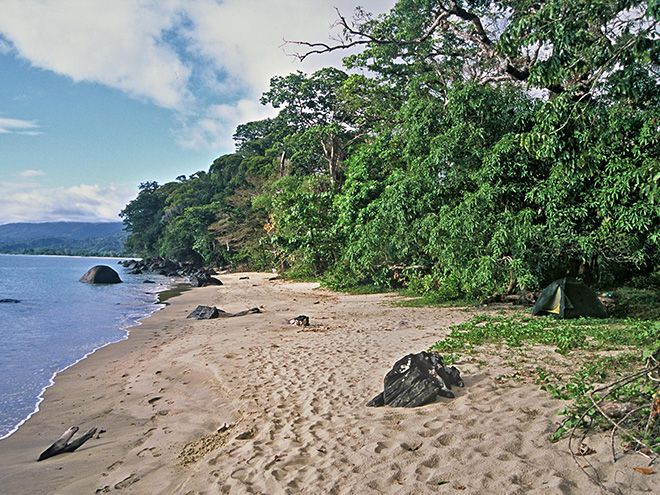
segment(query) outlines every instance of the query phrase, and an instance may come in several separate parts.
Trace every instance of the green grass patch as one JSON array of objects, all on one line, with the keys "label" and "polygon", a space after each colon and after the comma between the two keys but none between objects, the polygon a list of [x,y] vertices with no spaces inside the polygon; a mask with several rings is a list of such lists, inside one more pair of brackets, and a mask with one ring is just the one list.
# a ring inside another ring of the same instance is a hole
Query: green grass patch
[{"label": "green grass patch", "polygon": [[[514,368],[517,362],[522,373],[515,372],[517,377],[526,377],[521,362],[537,359],[535,382],[555,398],[572,402],[560,413],[565,419],[551,439],[555,441],[572,428],[598,425],[606,429],[610,425],[594,407],[588,395],[596,384],[611,383],[635,373],[644,368],[649,357],[656,353],[656,358],[660,358],[660,322],[655,320],[611,319],[587,319],[563,320],[550,317],[533,317],[523,311],[507,315],[477,314],[465,323],[452,327],[449,334],[429,349],[442,353],[450,363],[459,362],[461,355],[470,355],[478,351],[485,354],[492,353],[516,355],[511,361]],[[647,445],[660,453],[660,420],[653,428],[649,428],[648,418],[651,405],[660,392],[659,384],[644,373],[607,390],[607,400],[630,403],[639,410],[628,418],[626,427],[640,437],[651,436]],[[539,354],[529,355],[535,346],[548,346],[561,356],[571,355],[571,368],[548,355],[538,358]]]},{"label": "green grass patch", "polygon": [[404,300],[396,302],[395,305],[401,307],[461,307],[476,306],[479,301],[470,298],[450,299],[449,300],[436,293],[430,292],[420,296],[418,293],[408,290],[402,290],[397,293],[402,296],[408,298]]},{"label": "green grass patch", "polygon": [[355,295],[374,294],[378,294],[390,292],[391,291],[379,289],[377,286],[370,284],[364,284],[366,285],[361,285],[339,289],[338,291],[341,292],[350,294]]},{"label": "green grass patch", "polygon": [[440,352],[470,352],[476,346],[488,344],[505,344],[512,347],[519,347],[525,344],[539,344],[555,346],[558,353],[565,354],[574,349],[597,350],[613,350],[629,346],[646,347],[655,345],[660,337],[660,323],[653,321],[621,320],[603,320],[583,318],[572,320],[563,320],[550,317],[532,317],[520,311],[509,316],[485,314],[478,314],[465,323],[452,327],[451,333],[433,346],[432,350]]}]

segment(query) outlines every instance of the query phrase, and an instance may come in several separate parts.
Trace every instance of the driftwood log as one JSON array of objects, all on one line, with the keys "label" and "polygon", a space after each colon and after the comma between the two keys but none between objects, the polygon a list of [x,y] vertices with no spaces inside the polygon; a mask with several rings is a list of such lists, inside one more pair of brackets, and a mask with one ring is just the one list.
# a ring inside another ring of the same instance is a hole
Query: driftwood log
[{"label": "driftwood log", "polygon": [[83,435],[76,439],[70,442],[71,438],[78,432],[79,428],[76,426],[72,426],[56,441],[39,456],[38,462],[63,453],[73,452],[96,434],[98,428],[92,428]]}]

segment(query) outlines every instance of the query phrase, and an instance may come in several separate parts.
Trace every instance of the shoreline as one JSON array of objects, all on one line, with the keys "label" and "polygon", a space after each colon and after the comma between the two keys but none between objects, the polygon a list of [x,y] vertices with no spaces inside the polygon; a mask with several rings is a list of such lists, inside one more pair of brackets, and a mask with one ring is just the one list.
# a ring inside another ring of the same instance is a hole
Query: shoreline
[{"label": "shoreline", "polygon": [[[223,285],[187,290],[131,330],[129,338],[104,347],[61,374],[44,395],[43,407],[14,434],[0,442],[0,474],[4,494],[24,494],[26,485],[33,494],[110,493],[200,495],[222,493],[405,493],[545,493],[596,494],[601,492],[579,470],[561,442],[552,445],[546,438],[554,429],[564,402],[553,399],[536,385],[503,378],[513,371],[506,358],[466,359],[457,364],[467,387],[456,390],[456,397],[415,409],[367,408],[365,403],[382,390],[384,374],[405,354],[424,350],[471,315],[457,308],[401,308],[392,304],[400,297],[392,294],[352,295],[332,293],[310,283],[270,281],[271,273],[222,274]],[[96,426],[106,431],[74,452],[36,463],[38,455],[73,424],[83,431]],[[643,493],[658,486],[654,476],[643,476],[623,464],[601,474],[624,485],[628,493]],[[213,305],[231,313],[258,306],[263,313],[231,318],[196,321],[185,317],[198,305]],[[301,314],[309,315],[311,326],[305,329],[284,323]],[[589,439],[599,456],[607,457],[607,438]]]},{"label": "shoreline", "polygon": [[[123,333],[121,338],[106,343],[91,350],[77,360],[66,366],[53,372],[49,378],[47,383],[41,390],[37,396],[37,400],[33,410],[7,433],[0,437],[0,441],[10,437],[14,434],[33,416],[40,411],[40,406],[44,400],[44,395],[47,390],[55,385],[57,376],[72,367],[95,354],[99,350],[108,346],[129,339],[131,329],[141,326],[141,321],[150,317],[154,314],[163,309],[168,305],[167,300],[184,292],[188,289],[184,283],[175,280],[167,285],[163,290],[153,293],[154,297],[152,304],[154,309],[145,316],[139,318],[127,326],[116,328]],[[42,256],[58,256],[56,255],[39,255]]]},{"label": "shoreline", "polygon": [[[61,369],[54,371],[48,379],[48,383],[42,388],[36,397],[36,402],[33,409],[26,417],[22,419],[8,432],[0,437],[0,441],[10,437],[14,434],[33,416],[39,412],[40,406],[44,400],[44,395],[47,390],[55,385],[55,381],[58,375],[86,359],[90,357],[99,350],[110,345],[120,342],[129,338],[131,329],[141,326],[141,321],[146,319],[164,308],[168,304],[167,300],[178,295],[187,290],[186,284],[179,280],[175,279],[166,284],[159,284],[165,288],[152,293],[153,299],[151,305],[145,305],[145,312],[147,314],[136,319],[131,318],[131,322],[124,326],[117,327],[117,330],[122,333],[121,337],[94,348],[87,353]],[[33,255],[38,256],[51,257],[60,255]],[[74,256],[66,255],[69,258],[83,258]],[[29,256],[27,255],[16,255],[19,256]],[[112,258],[102,258],[105,259],[114,259]]]},{"label": "shoreline", "polygon": [[[37,402],[34,409],[27,417],[22,420],[9,432],[4,436],[0,437],[0,441],[8,438],[19,430],[21,426],[25,424],[33,416],[40,411],[40,406],[44,400],[44,395],[48,389],[56,384],[56,379],[58,375],[75,366],[84,360],[90,357],[99,350],[107,346],[129,339],[129,328],[140,325],[139,324],[121,330],[125,332],[123,338],[105,344],[92,350],[74,362],[60,370],[55,371],[51,376],[47,385],[43,387],[37,398]],[[148,318],[150,315],[144,318]]]}]

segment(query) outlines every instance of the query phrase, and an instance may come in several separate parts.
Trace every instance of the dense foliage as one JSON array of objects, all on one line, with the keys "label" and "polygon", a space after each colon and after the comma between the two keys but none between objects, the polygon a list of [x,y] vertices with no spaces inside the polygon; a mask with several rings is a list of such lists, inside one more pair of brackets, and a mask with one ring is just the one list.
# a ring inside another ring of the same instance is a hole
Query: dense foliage
[{"label": "dense foliage", "polygon": [[658,260],[660,151],[660,33],[660,2],[625,0],[482,1],[399,0],[391,12],[376,18],[358,9],[353,20],[339,17],[345,35],[336,46],[301,42],[302,56],[358,46],[363,50],[344,59],[348,73],[334,68],[273,78],[261,101],[280,110],[276,118],[240,125],[235,133],[236,153],[218,158],[207,171],[166,184],[144,183],[138,196],[121,213],[130,236],[126,247],[137,254],[165,256],[196,263],[281,270],[298,277],[320,277],[337,288],[371,284],[383,289],[399,285],[447,299],[468,295],[474,297],[536,288],[563,274],[581,276],[591,283],[606,285],[651,273]]}]

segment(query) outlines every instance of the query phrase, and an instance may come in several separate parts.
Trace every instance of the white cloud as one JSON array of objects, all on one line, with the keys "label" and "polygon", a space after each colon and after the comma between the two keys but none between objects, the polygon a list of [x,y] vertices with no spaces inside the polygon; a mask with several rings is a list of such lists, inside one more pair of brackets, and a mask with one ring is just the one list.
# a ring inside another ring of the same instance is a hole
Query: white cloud
[{"label": "white cloud", "polygon": [[[224,150],[233,150],[232,136],[237,124],[272,116],[275,112],[260,105],[257,100],[269,86],[270,78],[276,75],[284,75],[300,70],[309,73],[329,65],[340,66],[342,57],[348,54],[341,51],[328,55],[308,57],[302,64],[293,55],[299,48],[294,45],[284,45],[284,40],[303,40],[329,42],[331,27],[336,21],[335,5],[349,18],[357,4],[352,0],[338,0],[332,3],[322,0],[308,0],[304,2],[297,0],[226,0],[221,3],[210,1],[191,2],[186,8],[186,13],[191,22],[185,33],[191,50],[199,57],[210,61],[215,70],[228,75],[217,90],[231,92],[240,88],[244,94],[237,102],[212,105],[200,115],[189,116],[183,135],[178,141],[184,146],[193,149],[220,147]],[[384,1],[368,0],[358,3],[368,10],[380,11],[387,10],[393,6],[394,0]]]},{"label": "white cloud", "polygon": [[[280,0],[276,1],[254,0],[225,0],[220,4],[213,2],[192,2],[186,11],[194,26],[188,33],[191,47],[200,54],[212,60],[215,66],[224,70],[240,81],[249,85],[251,90],[260,93],[267,88],[270,77],[285,74],[299,69],[314,70],[328,64],[328,58],[318,57],[301,64],[293,57],[287,54],[283,46],[284,39],[297,40],[327,41],[331,25],[337,19],[333,4],[323,0]],[[355,4],[353,0],[338,0],[338,4],[351,12]],[[371,0],[370,4],[384,3]],[[291,46],[289,51],[296,51]]]},{"label": "white cloud", "polygon": [[194,149],[207,148],[211,150],[222,150],[228,152],[234,149],[233,135],[237,126],[242,123],[260,120],[277,115],[272,108],[263,106],[257,100],[243,99],[233,103],[213,105],[206,109],[204,113],[195,120],[186,124],[182,133],[177,140],[183,148]]},{"label": "white cloud", "polygon": [[27,178],[42,176],[48,175],[42,170],[33,170],[29,169],[21,172],[18,174],[22,177]]},{"label": "white cloud", "polygon": [[[10,44],[0,41],[0,52],[12,51],[35,66],[81,81],[98,83],[120,90],[134,98],[146,100],[164,108],[175,110],[186,127],[181,143],[198,149],[229,141],[239,118],[263,114],[247,107],[245,101],[251,100],[254,108],[261,93],[267,89],[270,77],[300,70],[311,72],[325,65],[338,64],[344,53],[314,57],[301,64],[285,52],[282,39],[297,40],[328,41],[330,27],[336,19],[335,5],[349,18],[357,4],[379,13],[392,7],[394,0],[339,0],[329,3],[325,0],[160,0],[3,0],[0,18],[0,32]],[[285,47],[291,53],[296,47]]]},{"label": "white cloud", "polygon": [[32,222],[57,221],[119,221],[118,212],[132,199],[136,196],[136,187],[109,185],[78,185],[70,187],[49,188],[32,183],[10,182],[0,182],[0,224],[25,221]]},{"label": "white cloud", "polygon": [[5,55],[9,54],[12,50],[11,45],[2,39],[0,39],[0,55]]},{"label": "white cloud", "polygon": [[67,76],[74,80],[99,83],[121,90],[135,98],[146,98],[165,108],[181,109],[190,96],[186,88],[190,70],[170,46],[162,42],[163,32],[174,27],[179,19],[178,2],[172,1],[96,0],[3,0],[0,32],[9,40],[20,57],[28,60],[35,66]]},{"label": "white cloud", "polygon": [[40,132],[33,130],[38,128],[39,126],[33,121],[5,118],[0,118],[0,134],[19,133],[17,134],[35,135],[40,134]]}]

